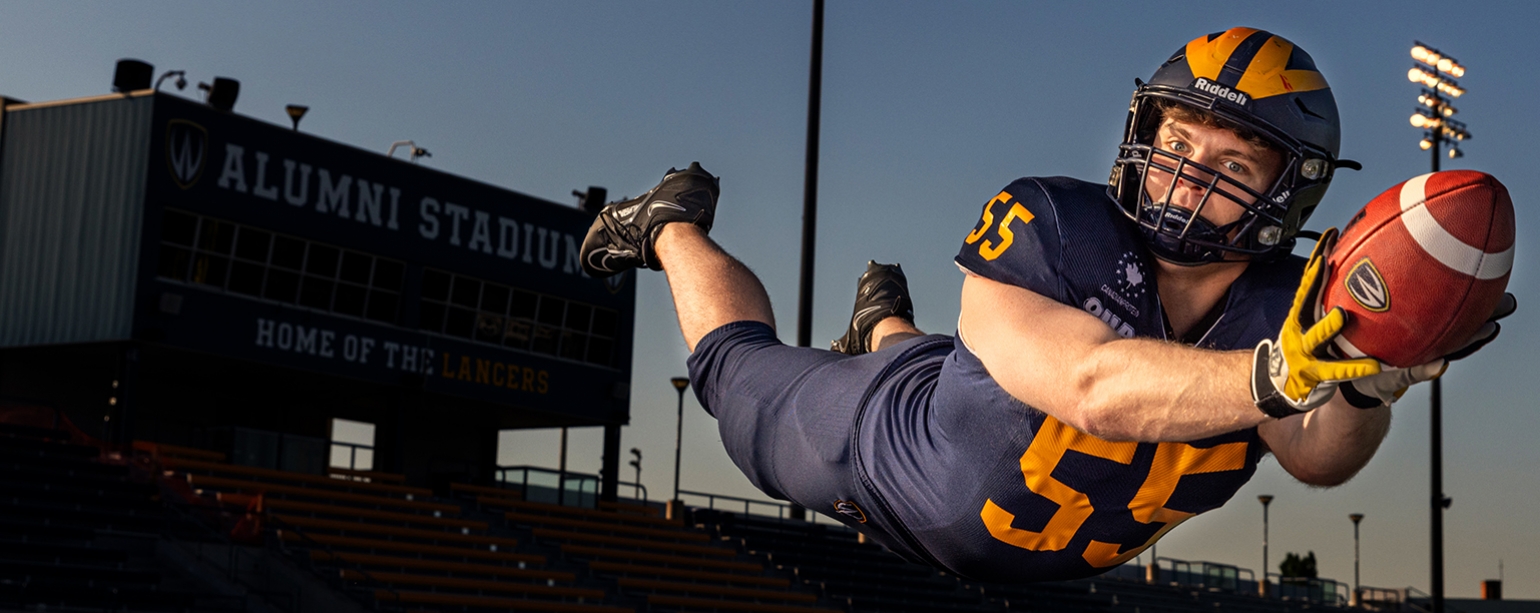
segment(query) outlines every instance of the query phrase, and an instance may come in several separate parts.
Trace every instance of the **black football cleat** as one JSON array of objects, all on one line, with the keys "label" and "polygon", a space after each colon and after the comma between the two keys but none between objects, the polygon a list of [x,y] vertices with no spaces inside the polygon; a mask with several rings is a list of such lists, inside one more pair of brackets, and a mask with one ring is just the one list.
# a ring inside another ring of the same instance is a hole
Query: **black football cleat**
[{"label": "black football cleat", "polygon": [[670,169],[658,185],[637,198],[609,203],[603,207],[585,237],[580,251],[583,268],[590,277],[603,278],[638,267],[662,270],[652,245],[660,228],[667,223],[678,222],[692,223],[706,230],[710,230],[719,193],[719,179],[706,171],[695,161],[685,170]]},{"label": "black football cleat", "polygon": [[845,335],[831,342],[831,350],[850,355],[862,355],[871,351],[870,343],[872,331],[879,322],[895,315],[913,324],[913,305],[907,285],[907,279],[899,264],[887,265],[869,261],[867,271],[859,278],[852,319]]}]

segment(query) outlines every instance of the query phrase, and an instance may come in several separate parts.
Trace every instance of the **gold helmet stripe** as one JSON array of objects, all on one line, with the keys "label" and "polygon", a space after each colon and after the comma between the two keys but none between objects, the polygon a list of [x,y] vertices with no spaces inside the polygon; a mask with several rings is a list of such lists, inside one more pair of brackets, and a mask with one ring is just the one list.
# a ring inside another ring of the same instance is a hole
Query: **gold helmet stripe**
[{"label": "gold helmet stripe", "polygon": [[[1324,77],[1316,70],[1285,69],[1295,47],[1289,41],[1272,35],[1255,53],[1235,88],[1256,100],[1282,94],[1319,90],[1329,88]],[[1212,40],[1202,36],[1188,43],[1184,55],[1195,78],[1203,78],[1217,82],[1224,67],[1239,46],[1258,29],[1238,27],[1229,30]]]},{"label": "gold helmet stripe", "polygon": [[1194,77],[1203,78],[1216,81],[1221,70],[1239,45],[1258,30],[1251,28],[1237,27],[1229,30],[1213,40],[1202,37],[1192,40],[1186,47],[1185,55]]},{"label": "gold helmet stripe", "polygon": [[1326,89],[1328,85],[1321,73],[1313,70],[1285,69],[1294,49],[1293,44],[1274,35],[1260,47],[1236,87],[1256,99],[1294,92],[1302,92]]}]

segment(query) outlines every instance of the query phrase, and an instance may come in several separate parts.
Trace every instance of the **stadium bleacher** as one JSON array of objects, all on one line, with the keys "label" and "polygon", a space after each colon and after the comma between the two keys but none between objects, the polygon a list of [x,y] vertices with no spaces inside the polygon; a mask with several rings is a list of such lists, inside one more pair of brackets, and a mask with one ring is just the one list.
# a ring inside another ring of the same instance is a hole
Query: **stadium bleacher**
[{"label": "stadium bleacher", "polygon": [[817,595],[793,589],[791,580],[766,575],[764,565],[746,560],[736,548],[718,541],[708,533],[659,516],[655,508],[631,504],[611,504],[607,510],[562,506],[482,493],[472,499],[483,511],[500,512],[507,524],[528,534],[534,541],[554,551],[561,558],[583,566],[588,573],[610,583],[618,594],[635,598],[649,610],[692,611],[756,611],[770,613],[820,613],[840,610],[819,605]]},{"label": "stadium bleacher", "polygon": [[0,606],[58,610],[169,611],[239,611],[239,601],[228,599],[162,560],[156,552],[163,535],[175,533],[152,484],[132,480],[129,467],[124,461],[103,461],[101,448],[72,442],[75,435],[65,429],[0,423],[0,563]]},{"label": "stadium bleacher", "polygon": [[401,485],[397,476],[363,471],[324,476],[163,456],[159,461],[165,477],[185,482],[196,495],[229,510],[253,510],[276,541],[322,573],[338,580],[343,588],[387,608],[433,606],[480,609],[551,610],[598,613],[635,610],[631,607],[613,606],[604,589],[582,585],[575,573],[549,568],[545,556],[519,552],[520,539],[500,535],[484,521],[463,518],[461,505],[434,500],[430,490]]},{"label": "stadium bleacher", "polygon": [[836,526],[702,509],[694,510],[696,522],[792,577],[848,611],[1011,611],[1181,613],[1196,611],[1237,611],[1247,613],[1280,613],[1288,611],[1342,610],[1338,603],[1304,599],[1267,599],[1243,589],[1229,589],[1170,581],[1146,583],[1142,572],[1114,572],[1088,580],[1038,583],[1004,584],[969,581],[925,566],[908,563],[875,545],[860,542],[854,530]]},{"label": "stadium bleacher", "polygon": [[7,494],[0,508],[0,605],[66,610],[92,608],[131,611],[243,611],[300,609],[292,600],[237,598],[172,567],[154,553],[156,540],[208,539],[197,532],[224,534],[255,557],[266,555],[317,578],[357,610],[418,611],[532,610],[603,613],[626,611],[758,611],[770,613],[1018,611],[1172,613],[1202,610],[1250,613],[1338,610],[1341,603],[1258,597],[1251,582],[1221,588],[1169,571],[1166,582],[1148,583],[1132,566],[1091,580],[1015,585],[979,583],[904,561],[839,526],[701,509],[687,511],[688,522],[663,517],[656,506],[614,501],[587,507],[528,501],[515,489],[454,483],[450,498],[439,498],[391,473],[333,469],[325,475],[234,465],[217,452],[140,441],[125,458],[100,443],[80,444],[78,433],[38,426],[0,425],[0,478]]}]

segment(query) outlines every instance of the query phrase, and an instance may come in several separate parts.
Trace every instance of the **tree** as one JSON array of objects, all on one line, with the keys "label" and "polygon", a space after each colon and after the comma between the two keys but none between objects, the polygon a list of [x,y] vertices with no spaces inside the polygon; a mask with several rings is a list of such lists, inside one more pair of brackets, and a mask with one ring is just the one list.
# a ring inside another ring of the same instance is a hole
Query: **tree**
[{"label": "tree", "polygon": [[1285,579],[1313,579],[1317,577],[1317,562],[1312,550],[1306,556],[1302,557],[1292,552],[1287,554],[1279,567],[1280,576]]}]

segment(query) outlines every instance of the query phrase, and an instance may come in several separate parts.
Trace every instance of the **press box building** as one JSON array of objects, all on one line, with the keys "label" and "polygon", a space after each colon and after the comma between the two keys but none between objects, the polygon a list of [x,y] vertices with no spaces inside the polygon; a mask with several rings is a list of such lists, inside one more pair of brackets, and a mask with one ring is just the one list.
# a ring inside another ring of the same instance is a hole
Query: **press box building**
[{"label": "press box building", "polygon": [[0,396],[57,407],[84,431],[119,443],[137,439],[228,449],[238,462],[314,466],[308,447],[284,440],[325,440],[332,417],[377,424],[375,465],[422,484],[490,480],[499,429],[566,426],[606,426],[606,473],[614,480],[619,426],[628,421],[634,294],[633,274],[600,281],[584,275],[577,252],[592,215],[579,210],[221,110],[180,96],[147,90],[32,105],[9,100],[0,113]]}]

